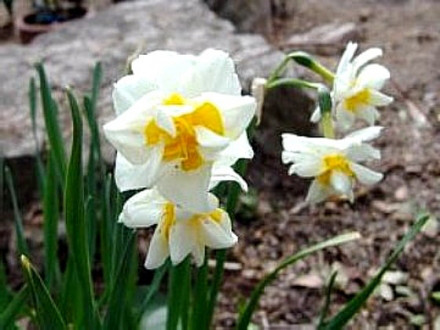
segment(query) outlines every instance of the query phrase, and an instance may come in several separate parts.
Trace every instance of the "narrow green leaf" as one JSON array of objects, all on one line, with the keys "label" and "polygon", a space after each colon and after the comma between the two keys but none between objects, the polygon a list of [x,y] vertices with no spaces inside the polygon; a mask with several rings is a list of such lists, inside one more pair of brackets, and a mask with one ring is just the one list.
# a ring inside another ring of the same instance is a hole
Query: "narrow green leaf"
[{"label": "narrow green leaf", "polygon": [[61,180],[64,180],[66,165],[66,154],[64,148],[64,144],[58,120],[58,112],[56,104],[52,97],[50,88],[43,65],[41,63],[37,63],[35,67],[39,75],[40,83],[40,89],[43,114],[50,147],[54,152],[59,176]]},{"label": "narrow green leaf", "polygon": [[[93,75],[92,90],[91,97],[92,109],[95,110],[96,108],[97,102],[98,100],[100,87],[102,79],[102,66],[100,62],[97,62],[94,68]],[[93,115],[96,115],[95,111]]]},{"label": "narrow green leaf", "polygon": [[58,234],[57,230],[60,213],[59,208],[59,198],[56,171],[56,162],[54,153],[50,151],[49,156],[47,173],[45,181],[43,204],[43,210],[44,222],[43,226],[44,234],[44,248],[45,258],[44,262],[45,268],[45,282],[49,288],[53,288],[58,281],[59,269],[59,265],[57,256],[58,246]]},{"label": "narrow green leaf", "polygon": [[18,203],[17,197],[13,180],[11,172],[9,168],[6,165],[4,169],[5,173],[5,178],[10,194],[13,206],[15,231],[17,236],[17,251],[21,254],[28,253],[29,249],[25,238],[21,213],[19,208]]},{"label": "narrow green leaf", "polygon": [[190,259],[188,256],[186,259],[176,266],[171,266],[169,277],[168,300],[168,311],[166,327],[167,330],[177,330],[181,320],[181,329],[186,330],[187,328],[187,319],[186,319],[189,306],[185,302],[189,296],[190,282]]},{"label": "narrow green leaf", "polygon": [[155,296],[158,291],[163,278],[165,274],[168,270],[170,266],[168,262],[155,271],[152,282],[151,283],[139,308],[136,319],[135,323],[138,324],[141,319],[142,316],[148,308],[152,298]]},{"label": "narrow green leaf", "polygon": [[206,324],[206,320],[207,312],[206,314],[207,304],[208,284],[207,280],[208,274],[208,265],[207,261],[208,259],[208,255],[206,255],[203,265],[197,269],[197,276],[195,282],[195,289],[193,303],[192,324],[191,329],[195,329],[199,328],[201,324]]},{"label": "narrow green leaf", "polygon": [[37,320],[41,329],[52,329],[56,330],[61,329],[67,329],[64,321],[47,288],[39,275],[35,270],[28,259],[28,258],[22,255],[21,260],[23,270],[26,280],[31,292]]},{"label": "narrow green leaf", "polygon": [[37,131],[36,112],[37,114],[37,94],[35,80],[34,78],[31,78],[29,84],[29,89],[28,93],[29,99],[29,105],[33,137],[35,142],[35,148],[36,168],[38,188],[41,196],[42,194],[43,196],[45,173],[43,162],[41,158],[41,153],[39,147]]},{"label": "narrow green leaf", "polygon": [[316,252],[326,248],[343,244],[360,238],[359,233],[355,232],[343,234],[312,246],[301,251],[287,258],[283,261],[271,272],[262,279],[253,291],[249,300],[244,308],[242,313],[239,317],[237,325],[237,329],[242,330],[246,330],[251,320],[251,317],[258,304],[260,298],[264,292],[264,290],[277,276],[280,271],[302,259]]},{"label": "narrow green leaf", "polygon": [[407,243],[414,239],[414,238],[424,225],[429,219],[429,215],[421,215],[417,220],[410,230],[401,240],[397,245],[389,258],[379,271],[361,291],[345,305],[343,309],[320,328],[325,330],[342,329],[347,324],[360,309],[374,291],[376,287],[380,284],[382,277],[389,268],[397,259],[403,250]]},{"label": "narrow green leaf", "polygon": [[29,290],[26,284],[19,292],[15,294],[12,300],[6,307],[2,309],[2,312],[0,312],[0,329],[6,329],[14,324],[16,318],[22,310],[24,306],[29,295]]},{"label": "narrow green leaf", "polygon": [[83,131],[82,122],[78,105],[76,100],[71,91],[67,89],[67,95],[71,111],[73,123],[73,135],[72,148],[66,176],[64,207],[68,240],[80,286],[84,306],[85,320],[85,328],[89,329],[93,329],[98,321],[94,304],[94,297],[90,266],[89,252],[87,234],[84,211],[84,194],[82,164],[82,141]]},{"label": "narrow green leaf", "polygon": [[334,285],[337,275],[337,271],[335,271],[331,274],[326,290],[326,296],[323,308],[322,308],[319,320],[318,327],[318,328],[322,326],[323,325],[328,314],[329,308],[330,307],[331,295]]},{"label": "narrow green leaf", "polygon": [[131,272],[131,268],[134,266],[132,262],[133,258],[132,259],[136,246],[135,233],[131,231],[120,259],[119,269],[115,275],[115,281],[111,291],[106,315],[104,319],[104,329],[123,329],[124,327],[123,320],[124,306],[131,305],[127,298],[128,289],[127,291],[129,276],[126,276]]}]

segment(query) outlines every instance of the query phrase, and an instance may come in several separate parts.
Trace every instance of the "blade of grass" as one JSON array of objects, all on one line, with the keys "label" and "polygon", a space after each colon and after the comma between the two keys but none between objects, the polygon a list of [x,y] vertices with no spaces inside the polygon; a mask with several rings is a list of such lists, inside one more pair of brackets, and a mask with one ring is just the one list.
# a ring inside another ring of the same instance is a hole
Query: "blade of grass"
[{"label": "blade of grass", "polygon": [[57,232],[59,216],[60,216],[59,209],[59,200],[58,187],[56,178],[56,162],[54,153],[50,152],[49,156],[47,174],[45,180],[46,183],[44,189],[43,208],[44,224],[43,222],[44,240],[44,253],[45,257],[44,261],[45,269],[45,282],[49,288],[54,288],[59,279],[58,277],[59,273],[59,265],[57,256],[58,246],[58,232]]},{"label": "blade of grass", "polygon": [[264,290],[277,276],[280,271],[315,252],[319,251],[326,248],[343,244],[360,238],[359,233],[355,232],[344,234],[332,238],[323,242],[321,242],[303,250],[287,258],[283,261],[271,272],[262,279],[252,293],[239,318],[236,328],[240,330],[246,330],[248,327],[251,320],[251,317],[257,306],[260,298],[264,292]]},{"label": "blade of grass", "polygon": [[325,300],[324,305],[321,311],[318,326],[318,328],[322,326],[323,325],[328,314],[329,308],[330,307],[331,295],[337,275],[337,271],[335,271],[331,274],[326,290],[326,296]]},{"label": "blade of grass", "polygon": [[85,222],[84,207],[84,194],[82,164],[82,144],[83,128],[78,105],[76,100],[71,91],[67,89],[67,95],[71,111],[73,123],[73,135],[72,148],[66,177],[64,206],[68,241],[73,258],[80,285],[84,306],[85,318],[85,328],[90,329],[94,329],[98,321],[94,301],[94,297],[90,266],[87,230]]},{"label": "blade of grass", "polygon": [[208,255],[206,255],[203,265],[197,269],[197,277],[195,281],[195,290],[193,303],[192,324],[191,329],[196,329],[202,324],[206,324],[206,315],[208,292],[208,284],[207,280],[208,272],[208,266],[207,262],[208,258]]},{"label": "blade of grass", "polygon": [[15,294],[11,302],[4,308],[0,314],[0,329],[6,329],[14,324],[15,319],[19,314],[22,310],[24,306],[29,295],[29,290],[27,285],[24,285],[19,292]]},{"label": "blade of grass", "polygon": [[18,203],[17,197],[13,180],[11,172],[8,166],[5,166],[4,170],[5,172],[5,180],[9,190],[11,198],[13,208],[14,216],[14,222],[15,230],[17,238],[17,250],[19,254],[28,253],[29,249],[25,238],[22,219],[21,213],[19,208]]},{"label": "blade of grass", "polygon": [[170,265],[169,263],[165,263],[165,264],[155,271],[153,278],[153,279],[143,300],[140,306],[135,319],[135,323],[138,325],[140,321],[142,316],[149,305],[152,299],[158,291],[163,278],[165,274],[169,269]]},{"label": "blade of grass", "polygon": [[29,92],[28,90],[29,102],[30,113],[32,128],[32,132],[35,143],[35,149],[36,167],[38,188],[41,196],[43,195],[44,186],[45,172],[43,162],[41,158],[41,153],[39,147],[37,131],[36,115],[37,109],[37,94],[35,80],[34,78],[31,78],[29,84]]},{"label": "blade of grass", "polygon": [[186,296],[189,296],[190,270],[190,259],[188,256],[186,259],[176,266],[171,266],[169,277],[168,300],[168,312],[166,326],[166,330],[174,330],[178,329],[179,321],[182,321],[181,329],[186,330],[185,321],[185,314],[187,313],[189,306],[184,304]]},{"label": "blade of grass", "polygon": [[28,258],[22,255],[21,260],[23,270],[26,280],[31,292],[37,320],[41,329],[52,329],[56,330],[61,329],[67,329],[64,321],[47,288],[44,284],[41,278],[35,270],[28,259]]},{"label": "blade of grass", "polygon": [[130,301],[128,301],[127,296],[128,290],[127,290],[129,278],[128,274],[130,273],[133,266],[132,260],[133,252],[136,251],[136,245],[135,234],[132,230],[126,241],[126,245],[120,258],[120,264],[117,272],[115,275],[115,279],[114,284],[110,292],[109,301],[107,310],[103,325],[104,325],[104,329],[124,329],[123,323],[124,309],[122,306],[130,305]]},{"label": "blade of grass", "polygon": [[39,76],[40,82],[40,89],[42,104],[43,115],[44,119],[50,147],[54,152],[56,160],[59,177],[62,183],[64,183],[66,168],[66,155],[64,147],[64,143],[58,121],[58,112],[56,104],[52,97],[50,87],[42,63],[37,63],[35,66]]},{"label": "blade of grass", "polygon": [[389,258],[379,271],[361,291],[352,299],[347,303],[343,309],[319,329],[331,330],[336,329],[342,329],[353,317],[360,309],[374,291],[376,287],[380,284],[382,277],[389,268],[397,259],[408,242],[412,241],[429,219],[429,215],[424,214],[418,217],[417,221],[415,223],[397,245]]}]

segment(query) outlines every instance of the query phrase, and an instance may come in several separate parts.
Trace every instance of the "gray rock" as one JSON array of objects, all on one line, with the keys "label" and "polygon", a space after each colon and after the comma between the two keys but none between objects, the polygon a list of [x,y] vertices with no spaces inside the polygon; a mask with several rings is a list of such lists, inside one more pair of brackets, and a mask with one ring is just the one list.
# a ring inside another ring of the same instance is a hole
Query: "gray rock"
[{"label": "gray rock", "polygon": [[[219,18],[201,2],[196,0],[181,1],[177,0],[149,0],[118,4],[87,18],[69,24],[52,33],[40,36],[30,46],[7,45],[0,47],[0,61],[2,65],[0,72],[0,94],[1,106],[0,121],[1,153],[7,157],[19,157],[33,154],[35,149],[29,116],[27,90],[29,78],[36,75],[32,64],[39,60],[43,60],[51,84],[60,103],[60,118],[64,127],[63,132],[68,142],[71,131],[69,113],[63,90],[64,86],[69,85],[80,95],[90,89],[93,66],[98,61],[102,61],[104,77],[98,108],[99,122],[105,122],[114,116],[112,108],[111,95],[112,84],[123,74],[127,58],[140,47],[143,53],[158,49],[166,49],[189,53],[197,53],[209,47],[227,50],[236,62],[239,75],[245,90],[249,89],[251,80],[256,76],[267,76],[283,57],[282,53],[275,50],[259,35],[247,34],[234,34],[234,27],[228,22]],[[41,112],[39,113],[38,132],[40,139],[44,134]],[[295,95],[299,102],[307,102],[308,97]],[[105,143],[104,154],[111,155],[109,145]]]},{"label": "gray rock", "polygon": [[313,49],[314,53],[319,53],[323,55],[335,55],[344,47],[347,42],[359,40],[362,36],[362,30],[354,22],[339,23],[336,22],[318,26],[305,33],[292,35],[285,43],[284,47]]}]

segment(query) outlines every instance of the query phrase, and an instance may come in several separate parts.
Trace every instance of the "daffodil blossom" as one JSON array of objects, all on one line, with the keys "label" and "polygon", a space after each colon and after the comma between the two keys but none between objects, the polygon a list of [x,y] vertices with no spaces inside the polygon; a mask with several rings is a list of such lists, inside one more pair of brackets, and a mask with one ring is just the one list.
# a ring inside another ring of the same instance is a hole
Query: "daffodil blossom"
[{"label": "daffodil blossom", "polygon": [[238,181],[243,186],[242,179],[224,166],[222,158],[231,154],[237,156],[236,159],[249,157],[249,144],[245,131],[255,113],[256,103],[254,98],[249,96],[241,96],[241,88],[231,59],[225,52],[209,49],[197,56],[183,55],[169,51],[156,51],[146,55],[142,55],[131,63],[133,74],[124,77],[116,83],[113,95],[117,118],[104,126],[104,134],[117,150],[115,175],[118,188],[123,191],[156,186],[162,195],[176,203],[196,212],[206,212],[210,210],[207,195],[212,175],[217,181],[221,178]]},{"label": "daffodil blossom", "polygon": [[155,188],[145,190],[131,197],[125,204],[118,221],[131,228],[139,228],[157,225],[150,244],[145,264],[146,268],[153,269],[162,265],[169,256],[174,265],[178,264],[191,254],[197,266],[202,266],[204,259],[206,247],[217,249],[229,248],[237,242],[237,236],[232,232],[230,219],[227,213],[218,207],[218,201],[214,195],[208,194],[212,210],[204,213],[194,213],[175,204],[164,198]]},{"label": "daffodil blossom", "polygon": [[[389,70],[383,66],[378,64],[366,64],[370,61],[382,55],[382,50],[379,48],[371,48],[365,51],[353,59],[355,53],[357,48],[357,44],[350,42],[347,46],[339,63],[334,77],[333,88],[331,93],[333,104],[334,114],[337,126],[345,130],[349,129],[357,118],[363,119],[370,125],[374,125],[375,121],[379,117],[378,106],[384,106],[390,104],[394,99],[380,92],[386,82],[390,77]],[[311,120],[317,123],[321,117],[319,106],[313,114]]]},{"label": "daffodil blossom", "polygon": [[371,170],[364,166],[357,163],[375,159],[380,159],[380,151],[365,143],[378,137],[382,128],[378,126],[373,126],[353,132],[344,138],[339,140],[334,139],[302,137],[292,134],[282,134],[283,144],[282,160],[284,164],[294,163],[289,167],[289,175],[296,174],[302,177],[309,178],[315,178],[310,187],[306,199],[307,202],[312,204],[320,202],[333,195],[343,195],[349,198],[350,202],[354,201],[353,187],[356,180],[364,184],[369,185],[379,182],[383,176],[382,174]]}]

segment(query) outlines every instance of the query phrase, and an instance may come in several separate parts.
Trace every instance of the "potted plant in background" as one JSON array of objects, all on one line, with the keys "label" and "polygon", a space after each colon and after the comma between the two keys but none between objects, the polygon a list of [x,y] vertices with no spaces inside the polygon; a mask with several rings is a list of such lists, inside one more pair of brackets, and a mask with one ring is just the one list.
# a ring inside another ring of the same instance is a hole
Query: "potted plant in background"
[{"label": "potted plant in background", "polygon": [[12,34],[13,30],[13,0],[3,0],[3,4],[6,10],[7,14],[4,18],[0,20],[0,40],[5,40],[9,38]]},{"label": "potted plant in background", "polygon": [[29,43],[37,35],[51,31],[55,29],[65,22],[84,17],[87,11],[82,5],[82,0],[69,0],[65,1],[55,0],[33,0],[33,6],[34,10],[30,13],[26,15],[17,17],[16,24],[20,41],[25,44]]}]

